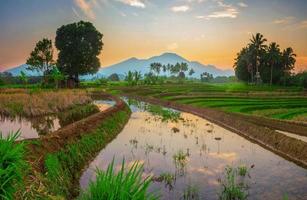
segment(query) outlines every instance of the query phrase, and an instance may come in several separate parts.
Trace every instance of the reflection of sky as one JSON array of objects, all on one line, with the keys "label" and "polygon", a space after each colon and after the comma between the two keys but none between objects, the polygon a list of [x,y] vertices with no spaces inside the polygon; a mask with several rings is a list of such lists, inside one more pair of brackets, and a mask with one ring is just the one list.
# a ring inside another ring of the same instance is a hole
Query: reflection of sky
[{"label": "reflection of sky", "polygon": [[[101,152],[81,178],[80,183],[84,189],[89,180],[95,177],[94,170],[96,167],[106,169],[107,165],[114,157],[117,168],[121,165],[123,156],[129,165],[139,159],[144,164],[145,174],[151,174],[158,176],[162,173],[168,172],[176,175],[176,181],[173,189],[170,192],[167,187],[164,187],[164,183],[153,183],[151,190],[155,191],[158,190],[163,195],[163,199],[178,199],[185,188],[189,185],[197,186],[201,196],[207,199],[217,199],[216,195],[219,189],[218,179],[221,178],[225,168],[228,165],[238,166],[244,164],[248,167],[255,166],[251,171],[251,179],[248,180],[251,185],[250,193],[256,197],[275,197],[280,199],[285,191],[291,196],[307,195],[305,185],[307,181],[307,172],[303,169],[248,141],[241,137],[205,120],[190,114],[182,113],[181,115],[184,120],[177,123],[171,122],[162,122],[156,117],[145,111],[135,109],[130,120],[122,132]],[[185,166],[181,169],[175,166],[173,158],[180,150],[185,154],[189,153]],[[173,127],[179,128],[179,132],[175,133],[172,130]],[[273,191],[270,189],[272,184],[275,187]],[[221,138],[221,140],[216,140],[216,138]]]},{"label": "reflection of sky", "polygon": [[261,32],[271,41],[275,41],[280,44],[283,49],[291,45],[298,55],[298,64],[300,68],[307,68],[307,53],[306,49],[307,43],[307,16],[306,12],[307,0],[276,0],[272,1],[262,0],[166,0],[68,0],[64,1],[46,0],[8,0],[1,1],[0,12],[0,25],[1,29],[0,40],[0,69],[23,64],[33,48],[36,41],[44,37],[54,39],[56,30],[62,25],[82,20],[93,22],[98,29],[104,34],[103,40],[105,45],[100,58],[102,66],[107,66],[131,57],[145,58],[169,51],[175,52],[190,60],[196,60],[206,64],[213,64],[223,68],[231,68],[236,54],[249,40],[251,33]]}]

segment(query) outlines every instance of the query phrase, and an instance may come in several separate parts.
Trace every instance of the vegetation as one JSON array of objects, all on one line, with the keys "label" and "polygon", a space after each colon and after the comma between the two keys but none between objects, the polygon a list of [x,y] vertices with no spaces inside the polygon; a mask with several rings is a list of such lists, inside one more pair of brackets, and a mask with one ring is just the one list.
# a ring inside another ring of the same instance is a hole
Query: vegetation
[{"label": "vegetation", "polygon": [[120,128],[128,119],[128,111],[121,111],[116,113],[111,117],[106,119],[101,123],[97,129],[89,133],[84,134],[80,139],[72,143],[68,144],[61,150],[57,152],[49,154],[48,155],[45,160],[45,166],[47,174],[46,176],[47,180],[47,187],[50,193],[55,196],[61,196],[66,198],[77,195],[78,191],[74,184],[74,180],[78,179],[80,171],[82,170],[89,160],[95,156],[106,144],[106,143],[118,133]]},{"label": "vegetation", "polygon": [[[50,114],[69,109],[77,105],[82,105],[90,103],[92,99],[87,93],[86,91],[78,90],[45,91],[40,89],[36,90],[26,91],[28,90],[16,90],[13,89],[9,90],[5,90],[10,92],[6,94],[4,89],[0,94],[0,113],[6,115],[13,116],[20,115],[28,117]],[[20,91],[15,93],[14,91]]]},{"label": "vegetation", "polygon": [[163,122],[164,121],[168,121],[177,122],[180,118],[181,113],[180,112],[165,108],[162,107],[157,105],[148,104],[146,107],[146,110],[151,113],[155,116],[160,116]]},{"label": "vegetation", "polygon": [[84,105],[80,105],[76,106],[69,110],[65,112],[60,112],[58,115],[59,120],[62,127],[68,124],[78,121],[91,115],[99,112],[99,108],[96,105],[92,104],[88,104]]},{"label": "vegetation", "polygon": [[0,131],[0,187],[0,199],[7,200],[14,199],[14,195],[16,191],[20,190],[23,185],[23,178],[25,169],[27,165],[24,159],[24,147],[23,143],[14,143],[20,134],[18,130],[16,133],[11,134],[6,138],[2,138],[2,134]]},{"label": "vegetation", "polygon": [[240,51],[237,56],[236,61],[234,65],[236,75],[238,79],[247,82],[260,84],[261,82],[265,83],[274,84],[286,84],[288,79],[291,77],[291,73],[294,68],[296,60],[296,55],[291,47],[284,49],[286,50],[281,51],[279,45],[274,42],[270,43],[268,46],[265,44],[267,41],[264,36],[259,33],[253,36],[249,44]]},{"label": "vegetation", "polygon": [[244,180],[246,174],[245,169],[242,171],[243,168],[233,168],[229,166],[225,168],[225,176],[223,180],[221,180],[221,192],[219,196],[219,200],[243,200],[247,199],[248,196],[247,189],[248,188]]},{"label": "vegetation", "polygon": [[69,80],[74,80],[78,85],[79,81],[79,75],[92,74],[97,72],[100,67],[100,62],[98,57],[96,57],[100,54],[103,45],[102,40],[103,35],[94,27],[92,23],[88,22],[81,21],[79,22],[61,26],[56,33],[55,44],[59,52],[58,57],[57,64],[59,69],[63,74],[68,76]]},{"label": "vegetation", "polygon": [[119,93],[122,92],[134,95],[155,97],[159,99],[173,101],[184,104],[192,105],[196,107],[207,107],[215,109],[218,109],[229,112],[235,112],[272,118],[281,119],[306,121],[307,107],[306,99],[303,94],[303,89],[298,87],[269,86],[263,85],[249,85],[241,83],[214,84],[186,82],[179,87],[175,84],[169,84],[150,86],[139,86],[135,89],[122,86],[109,86],[109,91],[115,90]]},{"label": "vegetation", "polygon": [[142,176],[143,170],[143,166],[136,162],[132,165],[128,171],[125,170],[125,165],[123,161],[120,171],[116,173],[114,169],[114,160],[108,167],[106,171],[97,171],[96,181],[90,183],[88,190],[83,193],[79,199],[84,200],[114,199],[119,200],[128,200],[126,199],[135,200],[141,200],[158,199],[155,195],[147,192],[149,186],[151,182],[151,178],[147,177],[143,180]]},{"label": "vegetation", "polygon": [[42,72],[44,75],[45,76],[51,73],[52,70],[54,66],[53,56],[53,52],[52,41],[46,38],[43,39],[37,42],[35,49],[31,52],[30,57],[27,59],[26,64],[30,66],[27,68],[30,70],[34,70],[40,72]]}]

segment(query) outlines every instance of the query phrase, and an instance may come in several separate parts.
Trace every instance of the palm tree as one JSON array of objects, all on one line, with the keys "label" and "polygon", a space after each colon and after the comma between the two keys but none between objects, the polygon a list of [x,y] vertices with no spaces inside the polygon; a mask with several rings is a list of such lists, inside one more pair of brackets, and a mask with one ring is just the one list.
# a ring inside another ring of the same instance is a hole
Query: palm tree
[{"label": "palm tree", "polygon": [[150,66],[150,70],[156,73],[156,75],[159,75],[162,67],[162,64],[160,63],[151,63]]},{"label": "palm tree", "polygon": [[270,85],[272,85],[273,79],[273,69],[276,65],[277,64],[280,62],[281,54],[280,50],[279,45],[274,42],[270,44],[268,48],[268,59],[270,66]]},{"label": "palm tree", "polygon": [[255,35],[253,35],[251,40],[250,41],[250,47],[254,50],[255,54],[254,53],[255,57],[256,75],[256,79],[257,83],[259,83],[261,76],[260,78],[259,67],[260,62],[259,58],[260,54],[266,47],[265,42],[267,41],[262,34],[258,33]]},{"label": "palm tree", "polygon": [[286,49],[285,49],[282,54],[283,66],[284,69],[283,69],[285,73],[289,73],[294,67],[296,60],[296,58],[294,58],[298,55],[296,55],[291,47],[290,47]]}]

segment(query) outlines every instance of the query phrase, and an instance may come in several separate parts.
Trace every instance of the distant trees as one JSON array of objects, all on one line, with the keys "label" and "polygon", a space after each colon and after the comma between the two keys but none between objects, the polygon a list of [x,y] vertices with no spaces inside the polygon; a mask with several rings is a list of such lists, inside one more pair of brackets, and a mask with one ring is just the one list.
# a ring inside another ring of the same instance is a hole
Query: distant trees
[{"label": "distant trees", "polygon": [[188,64],[186,63],[177,63],[174,65],[170,65],[170,70],[171,74],[172,74],[182,79],[185,78],[185,72],[188,71],[189,67],[188,69]]},{"label": "distant trees", "polygon": [[103,35],[94,27],[92,23],[88,22],[81,21],[79,22],[61,26],[56,33],[55,45],[59,51],[57,63],[59,69],[63,74],[67,75],[70,80],[74,80],[78,85],[79,81],[79,76],[87,74],[93,74],[97,72],[100,66],[100,62],[97,56],[99,55],[101,51],[103,46],[102,39]]},{"label": "distant trees", "polygon": [[133,86],[138,85],[140,82],[142,78],[142,76],[141,72],[133,71],[135,72],[129,71],[128,71],[127,75],[126,73],[125,81],[127,81],[128,85]]},{"label": "distant trees", "polygon": [[28,68],[27,69],[35,71],[42,72],[44,76],[49,75],[52,70],[53,66],[54,68],[53,52],[52,41],[46,38],[44,38],[36,43],[36,45],[34,49],[30,54],[30,56],[27,60],[26,63],[28,66]]},{"label": "distant trees", "polygon": [[119,75],[116,73],[111,74],[108,78],[108,80],[113,81],[120,81]]},{"label": "distant trees", "polygon": [[258,33],[252,37],[249,44],[245,47],[238,53],[234,63],[235,73],[238,79],[242,81],[254,83],[258,84],[258,83],[262,82],[270,84],[277,84],[286,83],[286,79],[290,76],[296,62],[295,55],[292,48],[288,48],[282,51],[277,43],[273,42],[269,44],[269,47],[265,44],[267,40],[259,33]]},{"label": "distant trees", "polygon": [[207,72],[205,72],[201,74],[200,77],[201,81],[204,82],[211,82],[209,81],[213,80],[213,75]]}]

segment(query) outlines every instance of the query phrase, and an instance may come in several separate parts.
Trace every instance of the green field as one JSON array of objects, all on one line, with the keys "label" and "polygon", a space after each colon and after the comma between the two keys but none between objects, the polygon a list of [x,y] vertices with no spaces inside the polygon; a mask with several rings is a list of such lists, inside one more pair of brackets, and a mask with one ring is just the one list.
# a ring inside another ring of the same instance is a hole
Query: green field
[{"label": "green field", "polygon": [[248,85],[239,83],[223,84],[186,83],[179,85],[171,84],[163,85],[126,87],[124,86],[109,86],[109,90],[115,93],[121,93],[121,92],[138,95],[155,97],[161,99],[173,101],[180,103],[187,104],[199,107],[206,107],[223,110],[229,112],[236,112],[272,118],[302,121],[307,121],[307,96],[303,89],[296,87],[277,87]]}]

